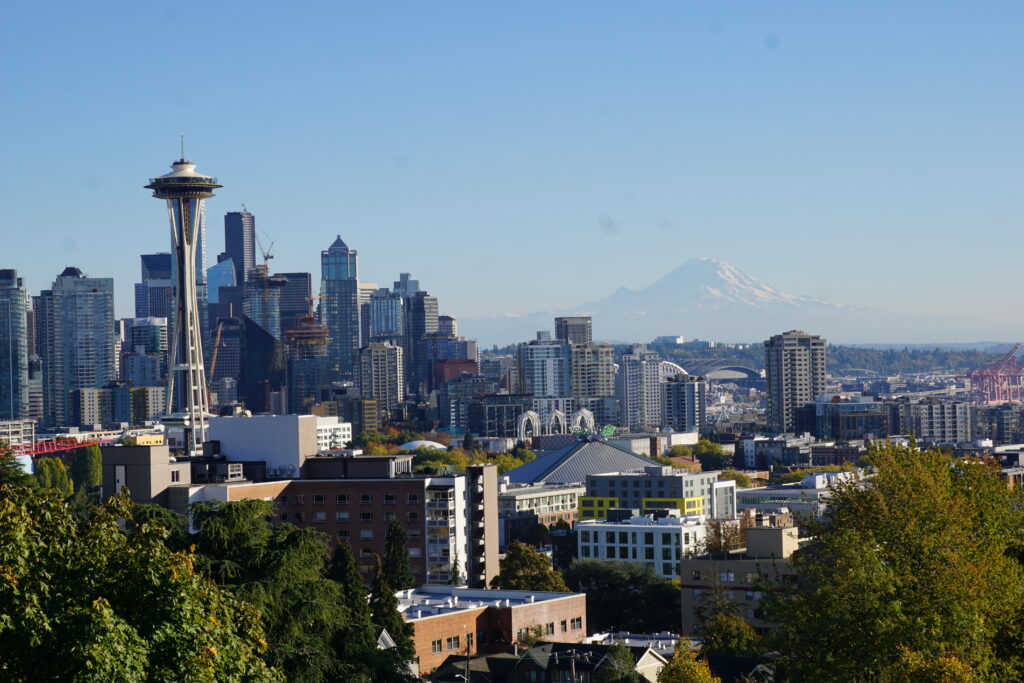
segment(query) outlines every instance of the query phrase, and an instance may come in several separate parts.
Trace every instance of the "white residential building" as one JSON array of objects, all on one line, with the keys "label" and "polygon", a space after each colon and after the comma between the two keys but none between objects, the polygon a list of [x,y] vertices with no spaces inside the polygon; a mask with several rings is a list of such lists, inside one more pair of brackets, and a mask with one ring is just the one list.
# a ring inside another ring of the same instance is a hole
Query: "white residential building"
[{"label": "white residential building", "polygon": [[694,554],[705,537],[706,529],[706,517],[702,515],[682,516],[677,509],[665,516],[643,515],[626,516],[620,521],[606,520],[579,521],[576,526],[579,558],[629,562],[646,565],[665,578],[674,579],[680,577],[680,559]]},{"label": "white residential building", "polygon": [[316,422],[317,446],[319,452],[343,449],[351,442],[353,437],[352,424],[348,422],[342,422],[337,416],[331,417],[318,417]]}]

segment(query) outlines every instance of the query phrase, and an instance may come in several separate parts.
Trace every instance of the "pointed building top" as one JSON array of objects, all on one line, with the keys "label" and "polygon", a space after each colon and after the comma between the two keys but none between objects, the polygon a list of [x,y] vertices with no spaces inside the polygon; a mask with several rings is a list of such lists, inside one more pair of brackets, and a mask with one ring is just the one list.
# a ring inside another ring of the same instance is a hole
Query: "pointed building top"
[{"label": "pointed building top", "polygon": [[348,246],[342,239],[338,234],[336,239],[329,248],[329,250],[336,250],[340,249],[344,250],[348,250]]}]

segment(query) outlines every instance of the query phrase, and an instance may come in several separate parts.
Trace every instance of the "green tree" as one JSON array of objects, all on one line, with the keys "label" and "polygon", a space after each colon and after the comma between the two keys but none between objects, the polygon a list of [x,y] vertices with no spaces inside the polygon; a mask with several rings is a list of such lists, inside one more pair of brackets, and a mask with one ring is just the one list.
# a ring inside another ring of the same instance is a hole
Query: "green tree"
[{"label": "green tree", "polygon": [[463,583],[461,568],[458,557],[455,557],[452,562],[450,585],[459,586]]},{"label": "green tree", "polygon": [[674,655],[663,669],[658,673],[657,683],[721,683],[721,679],[713,675],[705,660],[697,658],[696,654],[690,649],[687,642],[681,640],[676,643]]},{"label": "green tree", "polygon": [[74,483],[75,489],[93,495],[91,502],[99,502],[98,492],[102,484],[102,455],[100,449],[96,444],[75,449],[71,456],[70,475]]},{"label": "green tree", "polygon": [[0,440],[0,484],[7,484],[17,487],[36,487],[38,484],[34,476],[26,472],[21,463],[17,460],[5,441]]},{"label": "green tree", "polygon": [[554,570],[550,560],[534,548],[514,540],[507,548],[506,557],[499,562],[499,573],[491,582],[491,587],[508,590],[528,590],[537,591],[568,592],[568,588],[560,574]]},{"label": "green tree", "polygon": [[669,457],[674,457],[693,458],[693,448],[683,445],[673,445],[668,450],[666,454]]},{"label": "green tree", "polygon": [[725,611],[713,615],[702,623],[700,630],[702,652],[706,655],[742,657],[756,657],[763,652],[762,638],[757,633],[748,623],[736,614]]},{"label": "green tree", "polygon": [[681,600],[679,587],[661,576],[645,564],[596,560],[591,559],[574,561],[565,572],[565,581],[572,591],[587,593],[587,616],[588,628],[595,632],[616,631],[628,631],[646,633],[678,630],[680,626]]},{"label": "green tree", "polygon": [[1021,653],[1024,606],[1024,545],[1020,531],[1024,526],[1024,508],[1019,493],[1009,491],[993,466],[966,459],[954,459],[935,451],[890,446],[871,452],[875,475],[864,484],[848,483],[835,487],[825,519],[807,525],[813,540],[790,559],[797,579],[766,592],[769,619],[780,624],[772,639],[784,671],[791,680],[940,680],[940,672],[971,672],[964,680],[1020,680],[1024,674]]},{"label": "green tree", "polygon": [[369,602],[372,622],[376,631],[386,630],[396,644],[395,650],[404,661],[411,661],[415,656],[415,647],[412,639],[414,631],[413,625],[405,621],[398,609],[398,603],[396,593],[387,582],[381,561],[378,556]]},{"label": "green tree", "polygon": [[370,663],[360,660],[351,660],[344,636],[350,633],[351,618],[346,607],[346,597],[343,585],[327,577],[327,539],[321,532],[311,529],[299,529],[289,524],[274,526],[269,522],[273,513],[272,502],[260,500],[244,500],[230,503],[206,503],[192,506],[193,523],[197,530],[190,539],[197,549],[197,566],[219,584],[258,609],[263,618],[269,643],[265,658],[267,662],[282,669],[290,679],[312,681],[355,679],[368,674]]},{"label": "green tree", "polygon": [[592,680],[596,683],[643,683],[644,679],[636,670],[636,663],[629,648],[622,643],[616,642],[610,646],[595,673]]},{"label": "green tree", "polygon": [[41,488],[52,489],[63,498],[68,498],[74,491],[74,485],[69,475],[67,468],[59,458],[42,458],[36,461],[34,474]]},{"label": "green tree", "polygon": [[751,484],[751,480],[749,476],[734,469],[725,469],[719,476],[719,481],[732,480],[736,482],[736,486],[740,488],[750,488]]},{"label": "green tree", "polygon": [[183,551],[189,547],[189,536],[187,528],[188,521],[186,517],[165,507],[153,504],[137,504],[133,509],[133,518],[128,526],[147,523],[160,527],[166,532],[165,545],[173,551]]},{"label": "green tree", "polygon": [[463,450],[470,452],[474,451],[476,447],[476,442],[474,436],[471,432],[467,432],[464,437],[462,445]]},{"label": "green tree", "polygon": [[123,533],[118,520],[132,520],[132,502],[125,496],[115,496],[84,521],[71,514],[61,498],[52,491],[36,492],[26,488],[0,484],[0,670],[5,681],[267,681],[282,680],[278,672],[268,668],[259,655],[267,645],[257,611],[221,589],[195,571],[190,555],[172,552],[163,544],[164,529],[149,523],[135,524]]},{"label": "green tree", "polygon": [[402,590],[416,586],[410,567],[407,547],[408,535],[398,521],[392,521],[389,525],[385,539],[385,555],[383,561],[383,569],[386,582],[396,590]]},{"label": "green tree", "polygon": [[702,469],[706,471],[725,469],[732,466],[733,462],[733,456],[726,453],[721,445],[707,439],[701,438],[693,448],[693,454],[700,461]]}]

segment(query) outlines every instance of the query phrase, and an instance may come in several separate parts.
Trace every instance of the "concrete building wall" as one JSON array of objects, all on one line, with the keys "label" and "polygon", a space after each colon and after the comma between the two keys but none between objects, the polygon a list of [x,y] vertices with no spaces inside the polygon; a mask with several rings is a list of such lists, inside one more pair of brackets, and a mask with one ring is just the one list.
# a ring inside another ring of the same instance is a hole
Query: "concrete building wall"
[{"label": "concrete building wall", "polygon": [[251,417],[235,416],[210,418],[209,423],[208,440],[220,442],[221,453],[231,461],[266,461],[269,473],[281,476],[296,476],[307,457],[317,454],[317,417],[313,415],[257,415]]}]

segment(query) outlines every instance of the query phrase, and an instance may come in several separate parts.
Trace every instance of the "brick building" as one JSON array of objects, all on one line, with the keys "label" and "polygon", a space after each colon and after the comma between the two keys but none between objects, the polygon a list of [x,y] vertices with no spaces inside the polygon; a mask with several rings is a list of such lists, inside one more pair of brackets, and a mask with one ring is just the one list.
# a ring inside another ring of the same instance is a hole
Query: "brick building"
[{"label": "brick building", "polygon": [[398,592],[399,608],[407,621],[415,626],[414,641],[420,673],[429,673],[453,654],[469,655],[498,653],[508,650],[512,643],[521,641],[539,631],[542,638],[549,642],[581,643],[586,635],[586,594],[497,590],[477,590],[443,586],[424,586],[420,588]]}]

